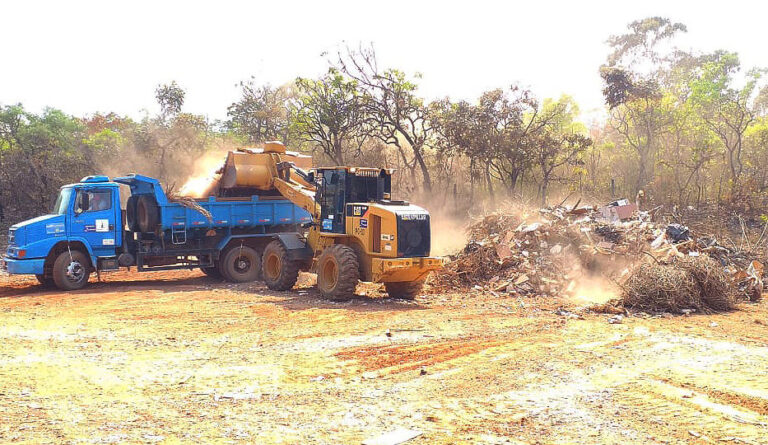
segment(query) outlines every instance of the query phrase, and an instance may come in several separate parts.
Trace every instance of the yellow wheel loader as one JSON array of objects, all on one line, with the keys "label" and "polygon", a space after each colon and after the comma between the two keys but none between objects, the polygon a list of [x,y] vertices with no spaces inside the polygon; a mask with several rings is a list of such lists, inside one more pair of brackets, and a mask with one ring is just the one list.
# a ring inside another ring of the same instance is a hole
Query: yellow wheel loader
[{"label": "yellow wheel loader", "polygon": [[220,186],[225,190],[258,189],[264,194],[287,199],[310,213],[313,219],[305,232],[296,237],[283,236],[273,240],[263,248],[262,263],[263,278],[272,290],[288,290],[295,284],[300,269],[316,272],[318,289],[325,298],[344,299],[351,297],[359,280],[383,283],[391,297],[411,299],[418,294],[429,272],[441,268],[445,260],[430,256],[430,215],[426,210],[410,203],[391,199],[391,169],[345,167],[317,168],[307,171],[297,165],[305,162],[305,157],[288,151],[283,144],[270,142],[261,150],[244,150],[230,153],[221,172]]}]

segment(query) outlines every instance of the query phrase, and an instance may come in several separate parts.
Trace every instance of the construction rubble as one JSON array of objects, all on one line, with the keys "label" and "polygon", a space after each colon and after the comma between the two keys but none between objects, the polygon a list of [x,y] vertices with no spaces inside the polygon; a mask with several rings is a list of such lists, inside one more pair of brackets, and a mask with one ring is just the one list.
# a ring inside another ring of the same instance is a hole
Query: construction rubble
[{"label": "construction rubble", "polygon": [[[718,265],[718,274],[728,280],[726,292],[737,298],[755,301],[760,298],[763,288],[763,264],[749,259],[743,252],[720,245],[715,237],[692,233],[685,225],[655,222],[655,211],[639,211],[635,205],[621,200],[600,208],[592,206],[558,206],[527,213],[518,209],[492,213],[473,223],[468,227],[469,243],[432,279],[432,287],[437,291],[468,289],[500,295],[539,296],[573,296],[588,291],[582,283],[590,282],[592,290],[602,285],[614,286],[626,296],[632,276],[643,267],[643,273],[648,274],[648,268],[663,265],[682,271],[681,261],[704,256],[711,260],[696,265]],[[724,304],[711,310],[718,310],[728,305]],[[635,300],[642,296],[633,293]]]}]

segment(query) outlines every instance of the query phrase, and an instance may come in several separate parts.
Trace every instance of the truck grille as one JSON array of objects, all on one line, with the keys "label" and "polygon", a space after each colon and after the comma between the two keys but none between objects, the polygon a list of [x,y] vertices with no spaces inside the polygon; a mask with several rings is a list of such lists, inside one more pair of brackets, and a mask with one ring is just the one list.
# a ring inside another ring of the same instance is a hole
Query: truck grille
[{"label": "truck grille", "polygon": [[429,256],[431,243],[430,240],[430,221],[428,215],[423,215],[421,219],[402,219],[400,214],[397,217],[398,253],[398,257],[424,257]]}]

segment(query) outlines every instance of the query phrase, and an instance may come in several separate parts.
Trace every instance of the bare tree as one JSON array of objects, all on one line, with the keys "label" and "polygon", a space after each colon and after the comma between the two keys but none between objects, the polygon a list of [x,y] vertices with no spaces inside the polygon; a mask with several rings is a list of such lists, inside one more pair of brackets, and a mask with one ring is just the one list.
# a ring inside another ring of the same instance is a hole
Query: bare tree
[{"label": "bare tree", "polygon": [[[387,144],[396,146],[405,165],[413,172],[417,166],[422,174],[424,190],[428,192],[432,190],[431,174],[425,159],[425,153],[433,128],[429,119],[428,110],[422,99],[416,95],[417,85],[406,78],[405,72],[394,69],[381,70],[378,65],[374,48],[361,48],[357,50],[347,49],[346,54],[339,53],[335,66],[343,73],[356,80],[365,93],[364,103],[365,111],[370,126],[373,130],[372,134]],[[403,141],[408,145],[412,158],[408,156]]]}]

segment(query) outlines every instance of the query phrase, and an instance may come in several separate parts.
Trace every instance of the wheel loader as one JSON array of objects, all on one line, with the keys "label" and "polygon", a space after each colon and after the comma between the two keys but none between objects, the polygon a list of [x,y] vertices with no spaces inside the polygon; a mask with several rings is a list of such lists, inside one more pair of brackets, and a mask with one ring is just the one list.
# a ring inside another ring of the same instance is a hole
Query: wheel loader
[{"label": "wheel loader", "polygon": [[223,190],[254,189],[289,200],[310,213],[312,219],[300,237],[275,239],[264,247],[261,262],[264,280],[271,290],[288,290],[295,284],[300,270],[316,272],[319,292],[329,299],[345,299],[352,296],[359,280],[384,283],[387,293],[393,297],[410,299],[418,295],[429,272],[441,268],[444,262],[442,258],[430,256],[430,214],[421,207],[391,198],[391,176],[393,171],[389,169],[349,167],[316,168],[306,171],[292,162],[297,157],[281,143],[269,142],[260,150],[242,150],[230,153],[221,172],[220,186]]}]

